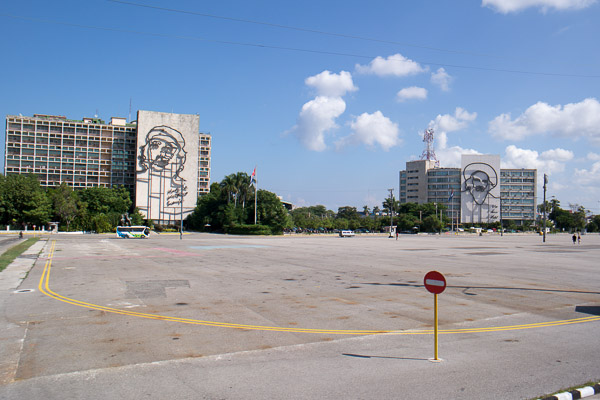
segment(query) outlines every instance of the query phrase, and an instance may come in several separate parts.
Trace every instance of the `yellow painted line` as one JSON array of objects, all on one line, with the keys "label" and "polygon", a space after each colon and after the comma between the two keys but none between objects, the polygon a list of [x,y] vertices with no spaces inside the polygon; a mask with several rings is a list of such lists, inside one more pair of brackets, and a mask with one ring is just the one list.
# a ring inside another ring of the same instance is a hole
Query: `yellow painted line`
[{"label": "yellow painted line", "polygon": [[[433,330],[407,330],[403,331],[385,330],[349,330],[327,329],[295,328],[288,328],[284,327],[240,324],[212,321],[199,320],[136,312],[93,304],[63,296],[51,290],[49,284],[50,274],[56,241],[52,241],[50,254],[45,264],[38,286],[40,292],[56,300],[69,304],[94,310],[103,311],[111,313],[142,318],[190,324],[216,327],[251,330],[297,333],[306,333],[340,335],[364,335],[383,334],[406,335],[426,335],[433,334]],[[543,322],[519,325],[492,327],[439,330],[438,334],[482,333],[550,327],[596,321],[600,321],[600,316],[591,316],[574,319]]]}]

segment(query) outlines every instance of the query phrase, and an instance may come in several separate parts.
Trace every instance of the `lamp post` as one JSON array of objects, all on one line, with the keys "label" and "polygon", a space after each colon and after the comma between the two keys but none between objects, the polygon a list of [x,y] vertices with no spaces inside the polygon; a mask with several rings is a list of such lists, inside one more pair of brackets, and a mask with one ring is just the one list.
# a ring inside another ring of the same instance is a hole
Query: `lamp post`
[{"label": "lamp post", "polygon": [[500,228],[501,236],[503,236],[503,227],[502,210],[502,196],[501,194],[499,198],[500,206],[500,211],[499,209],[500,215]]},{"label": "lamp post", "polygon": [[182,240],[183,228],[183,201],[184,197],[183,196],[183,188],[181,188],[180,207],[180,240]]},{"label": "lamp post", "polygon": [[395,189],[391,188],[393,189],[388,189],[390,193],[390,234],[389,238],[392,238],[393,236],[392,232],[393,224],[393,211],[394,205],[393,190]]}]

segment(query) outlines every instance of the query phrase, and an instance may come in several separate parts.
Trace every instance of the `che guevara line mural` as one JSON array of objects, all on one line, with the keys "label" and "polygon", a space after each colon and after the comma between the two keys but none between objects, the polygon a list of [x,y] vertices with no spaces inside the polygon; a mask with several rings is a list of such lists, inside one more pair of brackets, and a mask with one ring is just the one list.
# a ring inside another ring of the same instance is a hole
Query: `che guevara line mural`
[{"label": "che guevara line mural", "polygon": [[194,115],[173,114],[143,111],[138,111],[138,148],[137,161],[136,204],[142,213],[154,221],[160,223],[168,223],[180,220],[182,212],[184,217],[194,208],[197,194],[197,177],[198,117]]}]

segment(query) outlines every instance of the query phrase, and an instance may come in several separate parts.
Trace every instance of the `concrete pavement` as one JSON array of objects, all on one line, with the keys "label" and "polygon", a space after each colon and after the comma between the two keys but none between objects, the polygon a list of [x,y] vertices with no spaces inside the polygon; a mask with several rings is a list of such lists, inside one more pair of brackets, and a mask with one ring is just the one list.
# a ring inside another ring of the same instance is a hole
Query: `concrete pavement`
[{"label": "concrete pavement", "polygon": [[[551,235],[545,245],[537,236],[430,237],[402,236],[398,241],[381,237],[301,237],[255,238],[194,234],[183,237],[154,236],[149,240],[133,241],[98,235],[61,236],[47,243],[41,258],[21,286],[35,292],[2,294],[3,326],[13,329],[15,335],[0,334],[4,344],[13,338],[13,363],[2,367],[11,371],[0,390],[0,398],[38,397],[42,392],[46,398],[292,398],[433,398],[498,399],[531,398],[600,378],[598,331],[600,324],[600,278],[597,272],[600,239],[586,234],[581,245],[573,246],[568,237]],[[440,297],[440,364],[428,361],[433,356],[432,317],[432,297],[422,286],[423,273],[435,268],[446,275],[448,287]],[[358,330],[391,331],[384,334],[366,335]]]}]

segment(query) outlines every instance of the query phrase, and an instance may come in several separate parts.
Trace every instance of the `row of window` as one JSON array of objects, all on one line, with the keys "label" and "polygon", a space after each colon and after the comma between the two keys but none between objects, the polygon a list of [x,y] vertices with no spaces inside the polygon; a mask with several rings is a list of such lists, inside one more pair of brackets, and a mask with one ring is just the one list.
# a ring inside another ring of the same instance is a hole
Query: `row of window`
[{"label": "row of window", "polygon": [[430,170],[427,172],[429,177],[430,176],[455,176],[459,177],[460,175],[460,170],[456,169],[458,170]]},{"label": "row of window", "polygon": [[535,171],[528,170],[518,171],[513,171],[501,170],[501,174],[500,172],[501,177],[508,176],[518,176],[531,177],[535,176]]},{"label": "row of window", "polygon": [[534,183],[534,179],[532,178],[506,178],[502,177],[501,179],[501,183]]},{"label": "row of window", "polygon": [[429,178],[428,181],[430,183],[441,183],[446,182],[459,183],[460,181],[459,177],[457,176],[458,177],[446,178]]}]

